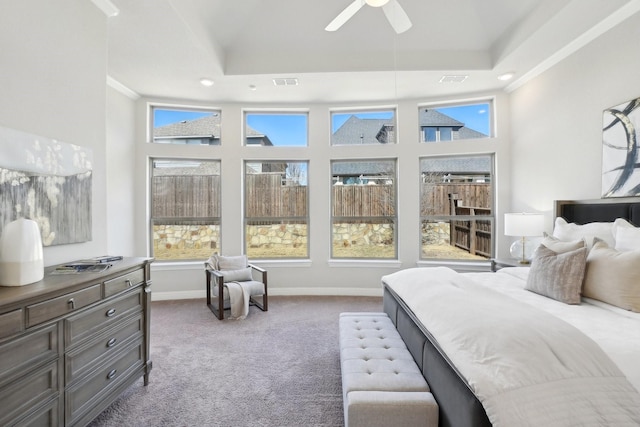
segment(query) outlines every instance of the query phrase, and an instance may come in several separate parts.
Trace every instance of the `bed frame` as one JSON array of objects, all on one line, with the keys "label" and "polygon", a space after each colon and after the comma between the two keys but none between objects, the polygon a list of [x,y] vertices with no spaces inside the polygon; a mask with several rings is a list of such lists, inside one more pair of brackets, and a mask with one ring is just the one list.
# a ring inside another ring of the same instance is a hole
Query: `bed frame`
[{"label": "bed frame", "polygon": [[[428,383],[439,406],[439,426],[444,427],[482,427],[491,425],[482,405],[464,379],[439,347],[429,332],[418,320],[402,299],[384,284],[383,308],[396,327]],[[582,224],[593,222],[611,222],[618,218],[623,218],[640,227],[640,196],[623,198],[588,200],[559,200],[554,203],[554,217],[560,216],[571,222]]]}]

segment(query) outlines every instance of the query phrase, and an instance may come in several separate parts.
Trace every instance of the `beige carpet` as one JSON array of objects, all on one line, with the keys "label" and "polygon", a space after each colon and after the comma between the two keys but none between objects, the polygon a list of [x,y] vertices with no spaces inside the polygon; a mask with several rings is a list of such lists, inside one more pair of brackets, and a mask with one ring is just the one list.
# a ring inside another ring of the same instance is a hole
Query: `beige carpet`
[{"label": "beige carpet", "polygon": [[338,340],[338,314],[347,311],[382,311],[382,299],[371,297],[270,297],[268,313],[252,307],[246,320],[217,320],[202,300],[165,301],[152,303],[151,322],[151,356],[153,363],[149,386],[144,387],[141,379],[124,393],[115,403],[91,423],[91,427],[108,426],[227,426],[231,427],[268,426],[343,426],[343,415]]}]

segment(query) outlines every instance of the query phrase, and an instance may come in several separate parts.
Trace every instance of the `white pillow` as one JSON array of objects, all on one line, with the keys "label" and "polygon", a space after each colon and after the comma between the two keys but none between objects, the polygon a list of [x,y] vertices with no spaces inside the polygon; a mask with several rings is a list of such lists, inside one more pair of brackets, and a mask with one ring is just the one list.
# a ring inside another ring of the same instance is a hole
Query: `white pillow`
[{"label": "white pillow", "polygon": [[583,296],[599,300],[627,310],[640,312],[640,251],[628,251],[622,252],[610,247],[604,242],[597,240],[588,255],[583,288]]},{"label": "white pillow", "polygon": [[575,250],[581,248],[586,247],[586,243],[584,238],[579,240],[571,241],[564,241],[549,235],[545,231],[543,240],[541,241],[541,245],[542,245],[556,253],[563,253]]},{"label": "white pillow", "polygon": [[613,222],[596,222],[580,225],[573,223],[568,223],[564,218],[556,217],[553,236],[563,241],[576,241],[584,238],[589,250],[592,246],[596,237],[606,242],[609,246],[613,247],[615,243],[613,232]]},{"label": "white pillow", "polygon": [[635,227],[627,221],[623,219],[615,219],[613,231],[614,231],[615,245],[615,250],[621,251],[640,250],[640,228]]}]

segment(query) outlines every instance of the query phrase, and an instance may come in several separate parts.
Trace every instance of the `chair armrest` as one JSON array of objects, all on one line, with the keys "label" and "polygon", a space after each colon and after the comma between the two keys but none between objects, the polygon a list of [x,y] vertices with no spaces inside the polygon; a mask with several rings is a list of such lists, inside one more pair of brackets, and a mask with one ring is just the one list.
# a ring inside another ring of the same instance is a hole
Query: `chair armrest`
[{"label": "chair armrest", "polygon": [[267,281],[267,270],[252,264],[249,264],[249,267],[253,270],[257,272],[261,275],[261,279],[260,281],[265,284],[265,289],[266,291]]}]

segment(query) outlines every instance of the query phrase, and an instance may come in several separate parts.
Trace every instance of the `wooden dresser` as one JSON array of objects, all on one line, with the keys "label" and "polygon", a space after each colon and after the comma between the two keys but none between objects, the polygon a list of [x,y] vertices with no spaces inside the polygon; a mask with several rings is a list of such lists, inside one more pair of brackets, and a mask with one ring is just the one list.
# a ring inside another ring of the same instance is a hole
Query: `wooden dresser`
[{"label": "wooden dresser", "polygon": [[36,283],[19,287],[0,287],[0,426],[84,426],[106,408],[127,388],[142,376],[146,386],[152,365],[149,355],[151,285],[150,274],[151,258],[123,258],[102,273],[86,272],[75,274],[52,274],[56,266],[45,268],[44,279]]}]

